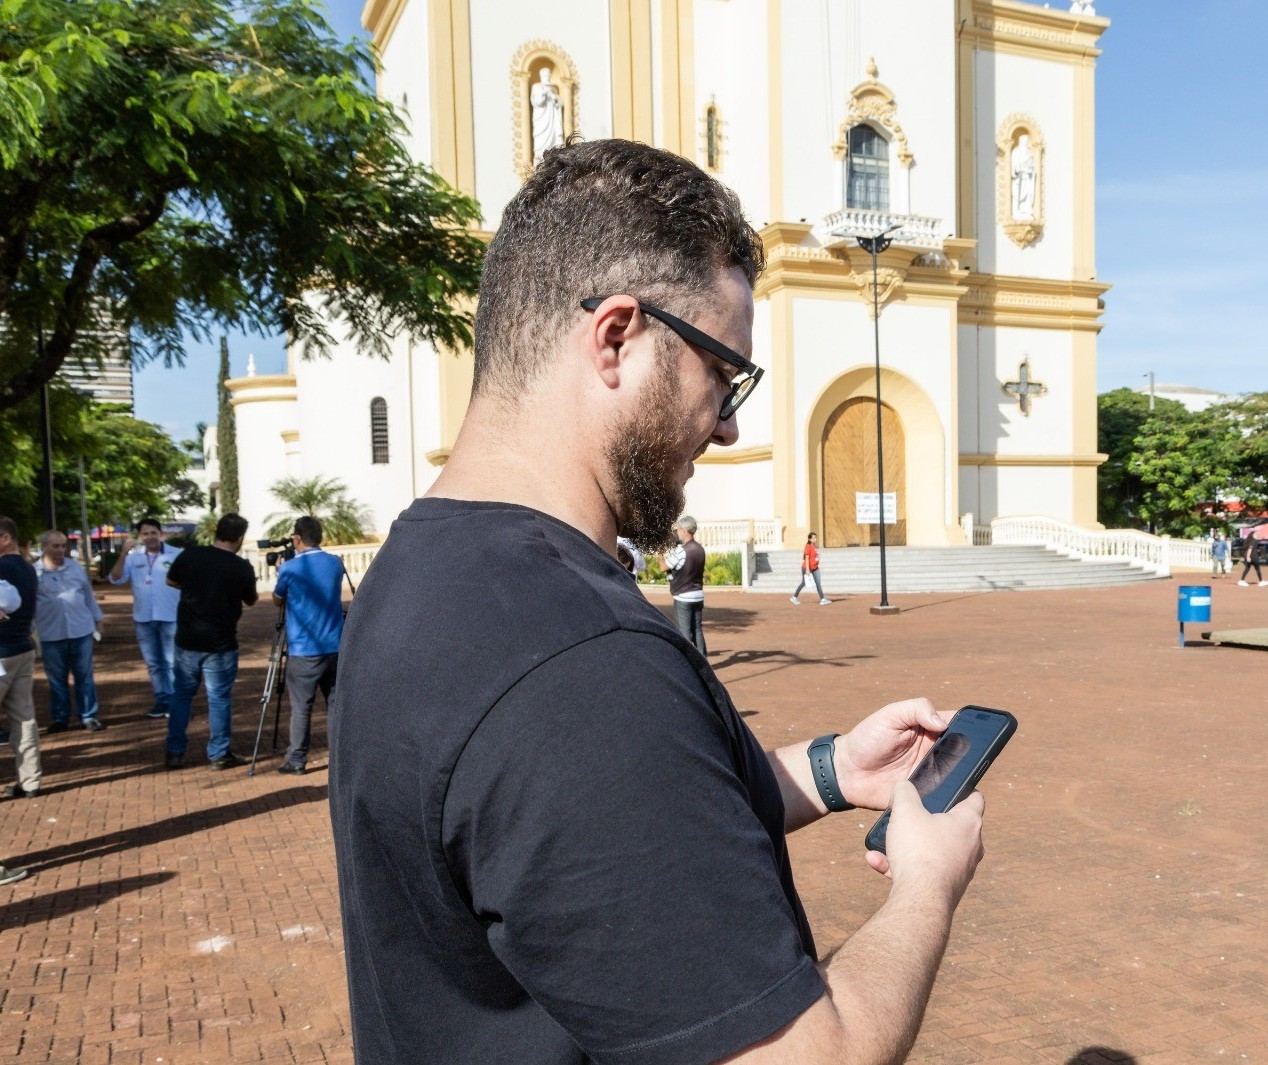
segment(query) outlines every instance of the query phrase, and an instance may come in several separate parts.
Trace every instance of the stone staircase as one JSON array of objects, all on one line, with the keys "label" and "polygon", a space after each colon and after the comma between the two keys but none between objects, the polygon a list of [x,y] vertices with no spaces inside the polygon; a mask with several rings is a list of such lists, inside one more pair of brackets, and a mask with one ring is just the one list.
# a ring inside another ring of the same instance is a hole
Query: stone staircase
[{"label": "stone staircase", "polygon": [[[1072,559],[1042,546],[940,547],[936,548],[892,547],[886,550],[888,592],[899,593],[1045,589],[1120,585],[1159,579],[1155,574],[1129,562]],[[879,548],[820,548],[820,575],[825,594],[879,593]],[[774,551],[757,554],[750,591],[791,595],[800,577],[801,551]],[[813,602],[814,586],[810,583],[808,594]]]}]

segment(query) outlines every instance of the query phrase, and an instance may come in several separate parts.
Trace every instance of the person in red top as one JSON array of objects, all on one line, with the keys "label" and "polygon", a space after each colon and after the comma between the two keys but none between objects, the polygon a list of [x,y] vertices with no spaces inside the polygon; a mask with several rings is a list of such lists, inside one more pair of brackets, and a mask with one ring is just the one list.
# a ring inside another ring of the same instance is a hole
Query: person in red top
[{"label": "person in red top", "polygon": [[808,575],[812,578],[819,595],[819,605],[830,605],[832,601],[824,596],[819,571],[819,556],[817,548],[817,537],[814,532],[810,532],[803,553],[803,560],[801,570],[801,580],[791,598],[791,602],[796,605],[800,605],[799,596],[806,584]]}]

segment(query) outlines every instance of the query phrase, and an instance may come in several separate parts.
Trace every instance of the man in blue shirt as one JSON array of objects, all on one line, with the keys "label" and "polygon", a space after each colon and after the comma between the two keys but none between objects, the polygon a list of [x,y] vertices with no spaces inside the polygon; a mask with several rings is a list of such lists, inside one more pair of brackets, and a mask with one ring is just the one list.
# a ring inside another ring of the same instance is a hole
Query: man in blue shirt
[{"label": "man in blue shirt", "polygon": [[280,607],[285,607],[288,654],[286,685],[290,702],[290,743],[285,760],[278,771],[284,774],[302,775],[305,771],[311,732],[311,712],[319,687],[325,697],[328,710],[336,679],[338,652],[343,629],[341,590],[344,568],[340,559],[320,549],[322,530],[318,519],[302,515],[296,520],[292,536],[296,550],[296,556],[280,565],[272,600]]},{"label": "man in blue shirt", "polygon": [[156,719],[168,717],[174,682],[175,642],[177,612],[180,600],[180,590],[167,584],[167,572],[182,550],[163,543],[161,525],[155,518],[144,518],[136,525],[139,540],[126,540],[108,576],[110,583],[117,585],[131,582],[133,596],[133,617],[137,642],[150,676],[155,702],[146,717]]},{"label": "man in blue shirt", "polygon": [[[70,727],[73,705],[77,703],[81,727],[92,732],[105,728],[98,715],[99,707],[93,673],[93,642],[100,637],[103,614],[95,598],[88,575],[75,559],[67,557],[67,536],[58,530],[48,530],[39,537],[44,552],[35,564],[39,585],[34,623],[39,634],[44,666],[50,689],[50,715],[49,734],[64,731]],[[74,701],[71,696],[70,675],[74,676]]]}]

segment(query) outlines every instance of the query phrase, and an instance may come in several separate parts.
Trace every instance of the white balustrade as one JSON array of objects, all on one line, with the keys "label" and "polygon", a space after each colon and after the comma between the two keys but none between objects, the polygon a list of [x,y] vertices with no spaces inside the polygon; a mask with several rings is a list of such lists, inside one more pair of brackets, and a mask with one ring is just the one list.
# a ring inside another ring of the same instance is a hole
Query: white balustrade
[{"label": "white balustrade", "polygon": [[782,522],[778,519],[729,519],[731,520],[702,521],[698,523],[696,538],[709,553],[726,553],[740,550],[745,545],[751,544],[758,551],[776,549],[782,547]]},{"label": "white balustrade", "polygon": [[882,232],[892,226],[901,226],[889,237],[895,244],[941,251],[946,234],[940,218],[854,208],[845,208],[826,215],[813,231],[813,235],[825,246],[845,244],[861,236],[867,237]]},{"label": "white balustrade", "polygon": [[1199,568],[1209,565],[1209,546],[1203,541],[1174,540],[1168,536],[1157,536],[1136,530],[1088,530],[1047,516],[1020,516],[994,519],[991,524],[991,542],[995,544],[1022,544],[1043,546],[1077,558],[1110,561],[1125,561],[1162,576],[1170,576],[1172,567]]}]

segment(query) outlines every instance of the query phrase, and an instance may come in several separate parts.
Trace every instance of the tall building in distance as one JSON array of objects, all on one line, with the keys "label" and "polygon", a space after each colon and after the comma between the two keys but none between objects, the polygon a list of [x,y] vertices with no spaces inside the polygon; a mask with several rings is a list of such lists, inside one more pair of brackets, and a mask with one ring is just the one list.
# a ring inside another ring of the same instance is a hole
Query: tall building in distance
[{"label": "tall building in distance", "polygon": [[92,398],[95,402],[124,405],[131,414],[134,408],[133,376],[130,341],[126,332],[118,327],[93,328],[93,339],[100,344],[101,355],[99,364],[95,359],[78,360],[73,352],[60,369],[58,376],[77,391]]}]

